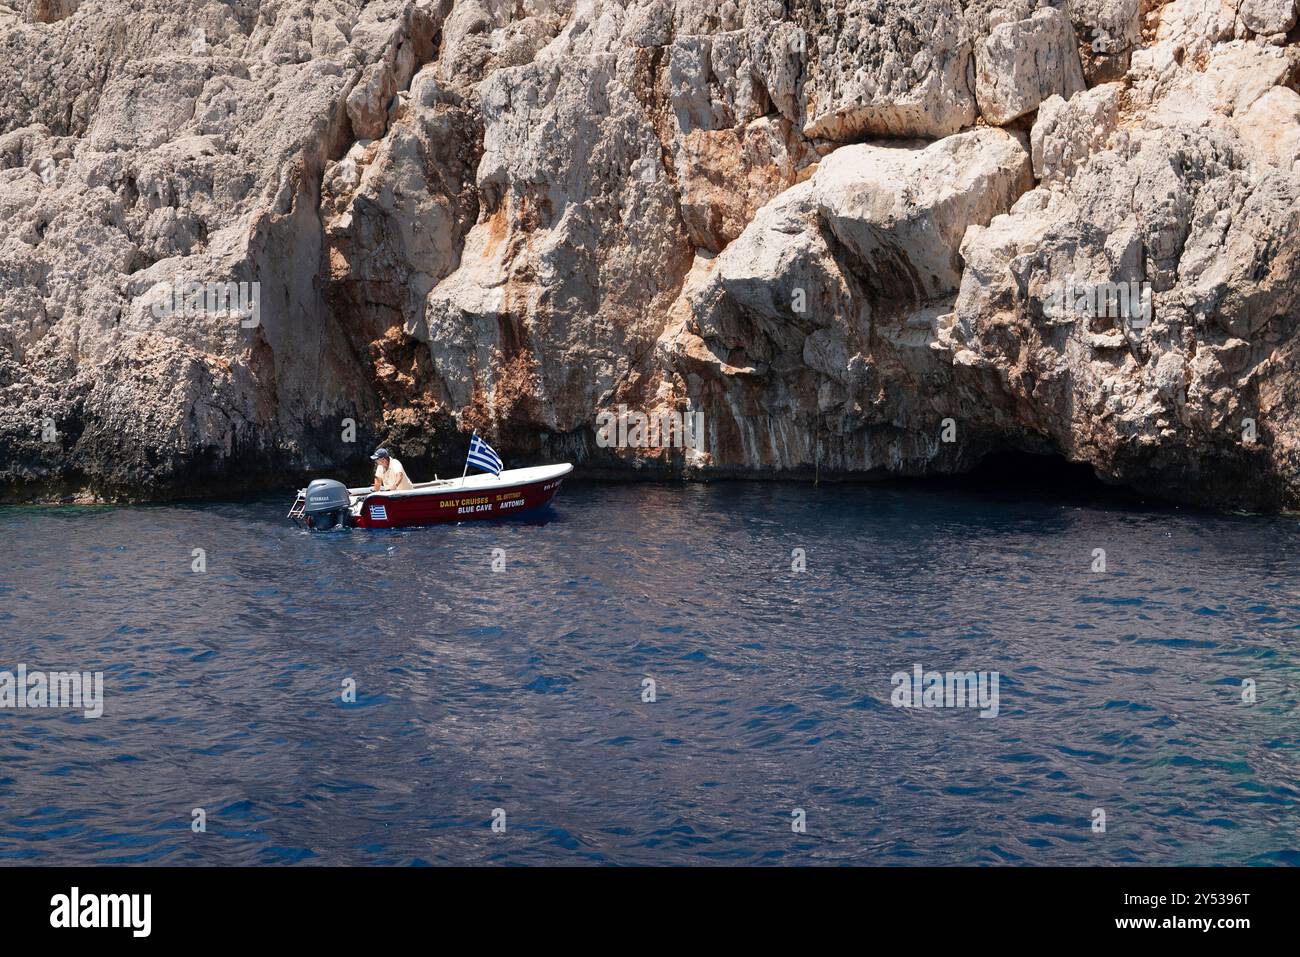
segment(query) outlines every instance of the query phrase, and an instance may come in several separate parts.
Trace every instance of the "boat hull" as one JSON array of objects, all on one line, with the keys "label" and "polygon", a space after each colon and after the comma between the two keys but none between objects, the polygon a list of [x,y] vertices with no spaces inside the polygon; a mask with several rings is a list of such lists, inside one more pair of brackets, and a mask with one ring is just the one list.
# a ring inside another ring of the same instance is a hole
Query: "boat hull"
[{"label": "boat hull", "polygon": [[[438,525],[486,519],[503,519],[530,512],[553,501],[573,466],[564,464],[503,472],[499,478],[488,475],[474,475],[465,479],[426,483],[410,490],[389,492],[372,492],[362,489],[352,490],[352,503],[346,523],[350,528],[383,529]],[[307,518],[303,523],[308,529],[314,526]],[[299,515],[292,511],[289,516],[299,521]]]},{"label": "boat hull", "polygon": [[549,504],[559,492],[564,479],[554,479],[544,483],[539,482],[498,491],[469,489],[401,496],[376,493],[366,498],[351,525],[360,528],[391,528],[445,524],[481,519],[495,519],[517,514]]}]

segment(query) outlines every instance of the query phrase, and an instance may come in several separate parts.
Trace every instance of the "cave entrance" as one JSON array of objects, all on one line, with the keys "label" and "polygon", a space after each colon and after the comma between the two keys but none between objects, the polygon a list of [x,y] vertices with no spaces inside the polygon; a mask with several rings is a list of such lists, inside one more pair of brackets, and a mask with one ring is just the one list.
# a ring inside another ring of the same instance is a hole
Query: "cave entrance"
[{"label": "cave entrance", "polygon": [[1053,501],[1111,505],[1132,505],[1145,504],[1145,499],[1131,487],[1107,484],[1100,479],[1089,464],[1070,462],[1058,454],[1037,454],[1019,451],[1005,451],[988,454],[970,472],[941,479],[942,483],[999,499]]}]

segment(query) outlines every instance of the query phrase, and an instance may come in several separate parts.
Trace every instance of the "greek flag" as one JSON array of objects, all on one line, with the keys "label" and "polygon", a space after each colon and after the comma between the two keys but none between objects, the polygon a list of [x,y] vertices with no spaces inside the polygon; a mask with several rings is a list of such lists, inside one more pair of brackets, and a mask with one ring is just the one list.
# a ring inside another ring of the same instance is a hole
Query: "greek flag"
[{"label": "greek flag", "polygon": [[503,464],[498,454],[475,432],[472,437],[466,461],[467,466],[472,465],[482,470],[499,476],[503,468]]}]

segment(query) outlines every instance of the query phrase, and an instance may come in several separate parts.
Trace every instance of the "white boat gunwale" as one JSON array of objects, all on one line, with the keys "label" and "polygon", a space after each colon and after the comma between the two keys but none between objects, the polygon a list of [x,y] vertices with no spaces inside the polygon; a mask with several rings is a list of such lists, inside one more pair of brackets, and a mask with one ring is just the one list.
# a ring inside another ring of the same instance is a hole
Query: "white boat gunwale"
[{"label": "white boat gunwale", "polygon": [[503,471],[499,476],[483,473],[419,483],[413,483],[412,489],[375,491],[368,487],[349,488],[348,492],[354,499],[375,496],[400,498],[411,497],[434,492],[439,494],[463,489],[475,491],[501,490],[553,480],[567,475],[574,470],[571,462],[553,465],[537,466]]}]

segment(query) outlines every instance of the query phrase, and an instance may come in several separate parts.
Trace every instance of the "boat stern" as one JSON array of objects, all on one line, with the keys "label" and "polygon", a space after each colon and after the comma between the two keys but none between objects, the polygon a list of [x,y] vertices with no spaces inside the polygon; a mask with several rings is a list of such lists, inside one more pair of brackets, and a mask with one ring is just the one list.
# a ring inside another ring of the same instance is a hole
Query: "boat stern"
[{"label": "boat stern", "polygon": [[343,483],[329,479],[318,479],[311,482],[306,489],[300,490],[287,516],[295,524],[313,531],[323,531],[348,527],[351,523],[352,494]]}]

